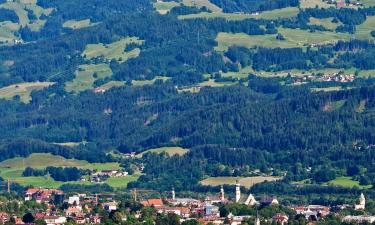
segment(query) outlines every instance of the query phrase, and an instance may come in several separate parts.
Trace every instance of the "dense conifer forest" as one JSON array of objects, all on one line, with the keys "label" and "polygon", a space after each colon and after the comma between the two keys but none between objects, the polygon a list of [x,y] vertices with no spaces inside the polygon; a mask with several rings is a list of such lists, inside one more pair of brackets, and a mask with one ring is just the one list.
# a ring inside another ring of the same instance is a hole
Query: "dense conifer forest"
[{"label": "dense conifer forest", "polygon": [[[145,154],[142,158],[130,160],[131,164],[145,164],[144,174],[137,181],[130,183],[129,187],[167,189],[203,191],[211,188],[199,185],[199,181],[209,176],[249,176],[256,169],[264,174],[285,177],[280,186],[264,185],[254,186],[254,191],[261,192],[271,188],[275,193],[292,193],[290,182],[308,180],[317,185],[342,176],[352,176],[364,185],[375,184],[374,150],[375,140],[375,79],[361,76],[360,72],[375,69],[375,45],[372,38],[359,39],[354,35],[367,19],[375,15],[375,7],[353,8],[300,8],[300,1],[247,1],[211,0],[226,13],[240,11],[246,13],[296,7],[298,11],[295,17],[275,19],[251,18],[240,20],[228,20],[224,18],[210,18],[180,19],[181,15],[211,13],[210,8],[179,4],[165,14],[157,13],[151,0],[37,0],[37,6],[52,11],[32,19],[46,21],[39,31],[30,23],[19,27],[17,34],[22,43],[13,44],[4,42],[0,47],[0,88],[13,87],[17,89],[24,83],[49,82],[49,86],[31,91],[29,102],[24,102],[19,94],[0,101],[0,161],[20,156],[28,156],[33,153],[47,153],[94,162],[122,162],[124,167],[129,164],[108,153],[116,152],[123,154],[167,146],[180,146],[190,150],[183,156],[170,156],[166,154]],[[349,38],[330,42],[295,45],[286,47],[229,45],[223,52],[217,50],[219,33],[234,33],[254,37],[265,36],[278,43],[286,43],[282,29],[294,29],[312,34],[316,32],[332,32]],[[323,81],[296,83],[290,71],[297,71],[322,76],[321,70],[351,70],[355,78],[353,82]],[[95,45],[110,50],[113,43],[119,43],[128,37],[137,37],[140,41],[117,47],[127,53],[139,50],[139,54],[128,58],[90,55],[89,47]],[[95,71],[91,76],[93,86],[83,91],[68,91],[66,87],[85,71],[84,67],[102,66],[106,69]],[[58,180],[77,180],[73,172],[51,167],[47,169]],[[0,8],[0,21],[19,22],[18,16],[11,10]],[[337,26],[333,29],[311,23],[310,19],[325,19]],[[122,84],[98,93],[94,89],[111,82],[118,82]],[[245,68],[252,69],[239,79],[223,75],[240,72]],[[67,24],[87,20],[90,25],[77,29]],[[263,74],[281,73],[285,71],[289,73],[282,76],[268,76]],[[154,80],[151,85],[136,85],[136,83]],[[327,91],[316,91],[333,86],[339,89]],[[215,81],[218,87],[200,84]],[[100,76],[103,71],[112,71],[110,76]],[[59,145],[59,143],[80,143],[74,146]],[[319,186],[312,190],[306,189],[298,190],[316,193]],[[32,177],[36,171],[27,170],[25,174]],[[196,87],[198,92],[183,90]]]}]

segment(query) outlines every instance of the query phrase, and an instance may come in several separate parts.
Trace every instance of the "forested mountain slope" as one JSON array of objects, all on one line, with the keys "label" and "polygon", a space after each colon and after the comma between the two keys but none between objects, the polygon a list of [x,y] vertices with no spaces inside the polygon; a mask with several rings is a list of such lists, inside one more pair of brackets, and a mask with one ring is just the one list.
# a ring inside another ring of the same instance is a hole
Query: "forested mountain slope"
[{"label": "forested mountain slope", "polygon": [[[323,2],[317,7],[308,6],[305,1],[242,0],[238,1],[221,0],[201,1],[197,4],[193,1],[111,0],[72,0],[0,1],[0,160],[21,156],[27,156],[35,152],[48,152],[70,158],[86,159],[91,162],[120,161],[112,153],[142,152],[149,149],[167,146],[177,146],[191,149],[187,155],[170,157],[165,155],[147,154],[133,164],[146,163],[145,174],[132,186],[169,188],[174,182],[176,189],[194,189],[205,176],[243,175],[251,172],[241,170],[250,164],[252,172],[259,169],[265,174],[275,173],[294,181],[317,178],[320,172],[329,171],[342,176],[353,161],[359,165],[369,181],[375,181],[372,152],[375,138],[374,103],[375,46],[374,42],[375,6],[364,3],[360,6],[348,4],[341,7]],[[216,172],[218,167],[224,167],[226,172]],[[181,167],[181,175],[172,171]],[[65,143],[76,143],[70,147]]]}]

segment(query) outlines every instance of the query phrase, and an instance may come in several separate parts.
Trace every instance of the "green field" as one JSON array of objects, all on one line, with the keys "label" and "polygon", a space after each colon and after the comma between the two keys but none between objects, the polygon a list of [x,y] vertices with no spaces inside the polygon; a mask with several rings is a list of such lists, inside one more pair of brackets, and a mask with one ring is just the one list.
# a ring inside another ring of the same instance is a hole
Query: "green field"
[{"label": "green field", "polygon": [[127,38],[122,38],[121,40],[114,42],[110,44],[91,44],[87,45],[82,55],[83,56],[88,59],[92,59],[98,57],[103,57],[107,60],[110,61],[114,59],[118,61],[120,63],[124,62],[128,59],[137,57],[140,53],[140,49],[136,48],[130,51],[126,52],[125,49],[126,46],[131,43],[141,44],[144,42],[135,37],[129,37]]},{"label": "green field", "polygon": [[320,8],[324,8],[335,7],[335,5],[331,4],[326,4],[328,3],[321,1],[323,0],[300,0],[300,7],[303,8],[315,8],[317,6]]},{"label": "green field", "polygon": [[154,79],[150,80],[133,80],[132,83],[133,86],[141,86],[150,85],[154,84],[157,80],[162,80],[164,82],[172,78],[164,76],[156,76]]},{"label": "green field", "polygon": [[[193,86],[189,86],[183,87],[178,89],[178,93],[184,93],[188,92],[193,93],[198,93],[200,92],[200,88],[207,87],[222,87],[234,85],[239,83],[237,82],[217,82],[213,79],[209,79],[205,81],[204,81]],[[239,73],[237,74],[233,72],[234,73],[229,72],[233,77],[235,74],[238,76],[242,75]],[[229,78],[229,75],[228,76]]]},{"label": "green field", "polygon": [[[67,92],[79,92],[91,89],[93,88],[93,84],[95,80],[104,78],[112,76],[112,72],[108,64],[86,64],[84,65],[80,65],[78,70],[76,72],[76,76],[74,80],[66,82],[65,84],[65,88]],[[95,75],[96,73],[96,77],[94,77]]]},{"label": "green field", "polygon": [[[18,183],[25,186],[30,186],[52,188],[57,188],[63,184],[70,183],[82,184],[91,185],[91,182],[83,182],[79,181],[73,182],[62,182],[56,181],[49,177],[22,177],[23,170],[27,167],[42,169],[48,166],[63,167],[76,167],[84,169],[96,170],[115,169],[121,169],[120,165],[117,163],[90,163],[83,160],[67,159],[63,157],[44,153],[35,153],[26,158],[19,157],[7,160],[0,162],[0,176],[5,179],[9,179],[13,182]],[[137,174],[135,175],[108,179],[108,180],[104,182],[115,188],[119,188],[126,187],[128,182],[135,180],[141,175]]]},{"label": "green field", "polygon": [[179,19],[189,19],[204,18],[209,19],[220,18],[224,18],[227,20],[235,20],[256,19],[260,19],[273,20],[281,18],[289,18],[296,17],[299,11],[299,9],[295,7],[287,7],[289,8],[278,9],[267,11],[262,12],[258,14],[248,14],[242,13],[244,14],[231,13],[215,12],[211,13],[207,12],[204,12],[196,14],[191,14],[178,16]]},{"label": "green field", "polygon": [[114,87],[120,87],[125,85],[125,82],[123,81],[109,81],[109,82],[104,84],[99,87],[105,89],[107,90],[110,89]]},{"label": "green field", "polygon": [[183,4],[189,6],[204,7],[204,6],[206,7],[213,12],[220,12],[223,10],[217,6],[214,4],[213,4],[208,0],[182,0]]},{"label": "green field", "polygon": [[[43,15],[48,15],[52,12],[53,8],[45,9],[37,5],[37,0],[20,0],[18,1],[11,1],[0,4],[0,8],[4,8],[12,10],[16,13],[19,18],[19,23],[13,23],[9,21],[1,22],[0,25],[0,42],[4,42],[13,43],[15,40],[20,41],[20,38],[16,35],[19,29],[22,27],[28,26],[32,31],[39,31],[44,25],[46,21],[39,18]],[[33,11],[33,12],[37,19],[31,22],[28,17],[26,9]]]},{"label": "green field", "polygon": [[309,24],[312,25],[322,26],[332,31],[335,31],[338,26],[342,25],[342,23],[340,22],[336,23],[332,22],[333,18],[328,18],[320,19],[312,17],[309,20]]},{"label": "green field", "polygon": [[190,149],[186,149],[179,147],[162,147],[160,148],[150,149],[136,155],[137,158],[141,158],[144,154],[149,153],[155,153],[159,154],[164,152],[170,155],[175,155],[175,154],[179,155],[183,155],[187,153],[189,150]]},{"label": "green field", "polygon": [[105,183],[106,183],[112,187],[115,188],[122,188],[126,187],[129,182],[136,181],[140,176],[140,174],[134,174],[134,175],[123,177],[112,177],[107,179]]},{"label": "green field", "polygon": [[0,98],[6,99],[9,100],[16,96],[19,96],[21,101],[25,103],[29,103],[31,100],[31,92],[34,91],[41,90],[45,88],[54,84],[54,82],[31,82],[27,83],[22,83],[16,84],[1,88],[0,91]]},{"label": "green field", "polygon": [[373,186],[371,185],[365,185],[367,186],[360,185],[358,181],[353,181],[351,177],[339,177],[334,180],[330,181],[326,183],[325,184],[325,185],[340,186],[350,188],[357,187],[361,189],[369,189]]},{"label": "green field", "polygon": [[283,28],[279,28],[279,33],[284,36],[285,40],[281,41],[276,39],[276,35],[249,35],[242,33],[219,33],[216,39],[218,45],[215,49],[218,51],[225,51],[231,46],[235,45],[250,48],[257,46],[263,47],[274,48],[288,48],[301,47],[309,45],[317,45],[337,42],[339,40],[350,40],[350,34],[340,34],[333,32],[324,31],[310,32],[306,30],[296,29]]},{"label": "green field", "polygon": [[371,33],[371,31],[375,30],[375,16],[368,16],[366,20],[363,24],[358,25],[356,30],[355,37],[355,38],[362,39],[373,39],[373,38],[370,33]]},{"label": "green field", "polygon": [[87,19],[83,20],[69,20],[65,22],[64,22],[63,26],[64,28],[79,29],[89,27],[95,25],[95,23],[91,23],[90,19]]},{"label": "green field", "polygon": [[246,67],[242,68],[237,72],[231,72],[221,73],[221,76],[226,78],[228,77],[240,79],[242,78],[246,78],[250,75],[248,74],[254,73],[254,71],[251,66]]},{"label": "green field", "polygon": [[177,2],[157,2],[153,4],[155,5],[154,6],[157,12],[163,15],[168,13],[171,9],[179,5]]},{"label": "green field", "polygon": [[241,185],[247,188],[249,188],[256,184],[261,183],[267,181],[271,182],[272,181],[280,180],[281,178],[280,177],[262,176],[257,176],[253,177],[212,177],[205,179],[200,182],[202,185],[211,186],[216,186],[228,184],[229,185],[233,185],[236,183],[237,179]]}]

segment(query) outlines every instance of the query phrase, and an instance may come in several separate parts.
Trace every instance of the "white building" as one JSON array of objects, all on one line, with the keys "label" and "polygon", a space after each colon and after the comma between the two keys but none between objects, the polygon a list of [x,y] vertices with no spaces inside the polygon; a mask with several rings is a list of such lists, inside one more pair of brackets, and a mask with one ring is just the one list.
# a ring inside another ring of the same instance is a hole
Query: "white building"
[{"label": "white building", "polygon": [[79,205],[80,203],[80,197],[77,195],[75,195],[68,198],[68,204],[72,205],[74,204]]},{"label": "white building", "polygon": [[355,210],[364,210],[365,208],[365,198],[363,193],[361,193],[359,200],[359,204],[354,206]]}]

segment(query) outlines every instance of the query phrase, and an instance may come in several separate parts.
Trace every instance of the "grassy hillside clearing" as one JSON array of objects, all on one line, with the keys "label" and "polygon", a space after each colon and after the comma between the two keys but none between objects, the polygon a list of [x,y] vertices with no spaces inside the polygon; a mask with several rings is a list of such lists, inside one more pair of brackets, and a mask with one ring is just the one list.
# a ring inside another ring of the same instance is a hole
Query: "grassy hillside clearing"
[{"label": "grassy hillside clearing", "polygon": [[103,57],[109,61],[113,59],[117,60],[120,63],[125,62],[127,59],[132,58],[138,57],[140,53],[140,49],[136,48],[130,51],[125,51],[126,46],[131,43],[140,44],[144,42],[135,37],[127,37],[129,38],[124,38],[118,41],[106,45],[101,43],[99,44],[90,44],[86,46],[86,48],[82,54],[82,56],[83,56],[88,59],[92,59],[98,57]]},{"label": "grassy hillside clearing", "polygon": [[[9,179],[13,182],[18,183],[25,186],[30,186],[52,188],[57,188],[62,185],[68,183],[82,184],[89,185],[93,184],[89,182],[83,182],[79,181],[73,182],[62,182],[56,181],[49,177],[22,177],[22,172],[26,167],[30,167],[40,169],[46,168],[47,166],[64,167],[76,167],[84,169],[97,170],[116,169],[120,169],[119,163],[90,163],[83,160],[67,159],[63,157],[49,154],[41,153],[35,153],[26,158],[19,157],[7,160],[0,162],[0,176],[5,179]],[[115,188],[122,188],[126,187],[127,183],[135,180],[139,178],[139,174],[125,177],[111,178],[104,182]]]},{"label": "grassy hillside clearing", "polygon": [[64,28],[79,29],[88,27],[96,25],[98,23],[91,23],[90,19],[86,19],[84,20],[69,20],[64,22],[63,26]]},{"label": "grassy hillside clearing", "polygon": [[325,2],[321,0],[300,0],[300,7],[303,8],[315,8],[317,6],[320,8],[324,8],[335,7],[335,5],[329,4],[328,4]]},{"label": "grassy hillside clearing", "polygon": [[339,177],[334,180],[330,181],[324,184],[327,185],[336,186],[340,186],[350,188],[357,187],[361,189],[369,189],[373,186],[371,185],[360,185],[358,181],[353,180],[352,177]]},{"label": "grassy hillside clearing", "polygon": [[[51,8],[45,9],[37,5],[37,0],[18,0],[20,1],[8,2],[0,4],[0,8],[4,8],[6,9],[13,10],[17,15],[19,19],[19,23],[15,23],[8,21],[0,22],[0,44],[12,44],[22,41],[18,35],[18,30],[22,27],[28,26],[32,31],[38,31],[45,25],[46,21],[39,18],[43,15],[48,15],[54,10]],[[28,17],[26,9],[30,10],[33,12],[37,19],[31,22]]]},{"label": "grassy hillside clearing", "polygon": [[179,5],[179,3],[175,2],[163,2],[159,1],[155,3],[154,4],[155,9],[158,13],[163,15],[168,13],[171,9]]},{"label": "grassy hillside clearing", "polygon": [[[45,21],[44,20],[40,20],[40,18],[43,14],[45,15],[49,15],[52,11],[54,9],[45,9],[41,7],[36,4],[36,0],[20,0],[22,1],[9,2],[5,2],[7,3],[0,4],[0,8],[5,8],[11,10],[12,10],[16,13],[19,18],[19,26],[26,27],[24,26],[29,26],[31,30],[37,31],[41,29],[44,25]],[[35,21],[30,21],[28,17],[27,12],[25,9],[31,10],[37,18]]]},{"label": "grassy hillside clearing", "polygon": [[0,98],[6,99],[9,100],[16,96],[19,96],[21,101],[25,103],[29,103],[31,100],[31,92],[34,91],[41,90],[45,88],[54,84],[54,82],[30,82],[26,83],[22,83],[16,84],[1,88],[0,91]]},{"label": "grassy hillside clearing", "polygon": [[85,145],[89,142],[83,141],[81,142],[68,142],[58,143],[54,143],[52,144],[68,147],[76,147],[82,144]]},{"label": "grassy hillside clearing", "polygon": [[76,76],[74,80],[65,83],[65,87],[66,91],[71,92],[79,92],[91,89],[93,88],[93,84],[95,80],[104,78],[112,76],[112,72],[108,64],[86,64],[84,65],[80,65],[78,70],[76,72]]},{"label": "grassy hillside clearing", "polygon": [[104,84],[99,87],[105,89],[107,90],[110,89],[114,87],[120,87],[125,85],[125,82],[123,81],[109,81],[109,82]]},{"label": "grassy hillside clearing", "polygon": [[219,33],[216,39],[218,45],[214,50],[221,51],[226,51],[228,47],[236,45],[245,47],[250,48],[257,46],[272,48],[287,48],[302,47],[308,45],[317,45],[337,42],[339,40],[350,40],[350,34],[340,34],[333,32],[324,32],[320,31],[314,32],[310,32],[306,30],[296,29],[283,28],[279,28],[279,32],[284,36],[285,40],[281,41],[276,39],[276,35],[249,35],[242,33]]},{"label": "grassy hillside clearing", "polygon": [[137,158],[141,158],[144,154],[149,153],[155,153],[159,154],[164,152],[170,155],[175,155],[175,154],[179,155],[183,155],[187,153],[189,150],[190,149],[186,149],[179,147],[162,147],[160,148],[150,149],[136,155]]},{"label": "grassy hillside clearing", "polygon": [[133,80],[132,83],[133,86],[141,86],[150,85],[154,84],[157,80],[162,80],[164,82],[172,78],[164,76],[156,76],[154,79],[150,80]]},{"label": "grassy hillside clearing", "polygon": [[206,7],[213,12],[222,12],[222,9],[217,6],[209,1],[210,0],[182,0],[183,4],[189,6],[203,7],[205,6]]},{"label": "grassy hillside clearing", "polygon": [[368,16],[366,20],[363,24],[358,25],[356,30],[355,37],[355,38],[362,39],[374,39],[371,35],[371,31],[375,30],[375,16]]},{"label": "grassy hillside clearing", "polygon": [[311,17],[309,21],[309,24],[312,25],[320,25],[332,31],[336,31],[334,30],[339,26],[343,24],[340,22],[336,23],[332,22],[333,18],[328,18],[320,19],[312,17]]},{"label": "grassy hillside clearing", "polygon": [[278,9],[267,11],[262,12],[258,14],[241,14],[231,13],[215,12],[211,13],[205,12],[194,14],[182,15],[177,18],[182,19],[189,19],[204,18],[209,19],[220,18],[224,18],[228,20],[235,20],[256,19],[260,19],[273,20],[281,18],[289,18],[296,17],[299,11],[299,9],[295,7],[287,7],[289,8]]},{"label": "grassy hillside clearing", "polygon": [[205,179],[200,182],[202,185],[211,186],[217,186],[226,184],[230,185],[234,185],[236,182],[237,179],[241,185],[247,188],[249,188],[256,184],[261,183],[266,181],[270,182],[278,180],[282,179],[280,178],[282,177],[262,176],[257,176],[255,177],[212,177]]},{"label": "grassy hillside clearing", "polygon": [[[178,93],[184,93],[188,92],[193,93],[199,93],[202,87],[223,87],[227,86],[234,85],[238,84],[238,82],[217,82],[213,79],[209,79],[205,81],[204,81],[193,86],[189,86],[183,87],[178,89]],[[232,75],[236,74],[237,73],[233,73]]]}]

